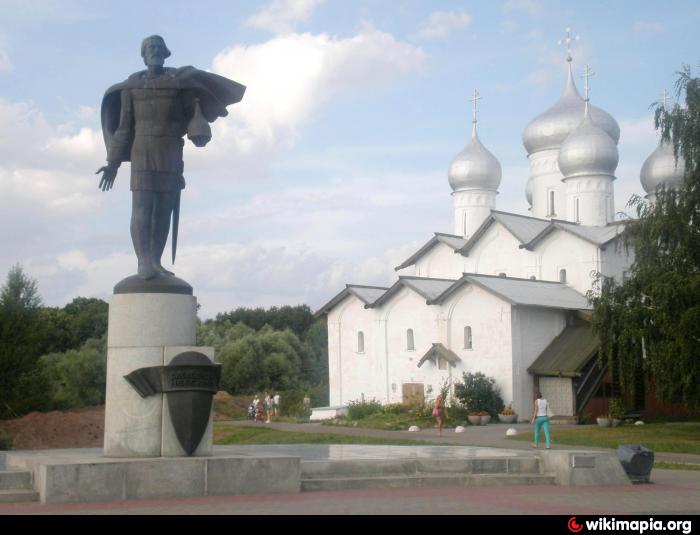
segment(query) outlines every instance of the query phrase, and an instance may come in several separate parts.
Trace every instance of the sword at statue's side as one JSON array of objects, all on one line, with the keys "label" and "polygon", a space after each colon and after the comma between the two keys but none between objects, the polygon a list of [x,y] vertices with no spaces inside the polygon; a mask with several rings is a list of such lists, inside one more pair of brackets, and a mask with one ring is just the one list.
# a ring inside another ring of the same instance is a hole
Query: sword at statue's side
[{"label": "sword at statue's side", "polygon": [[172,264],[174,264],[176,255],[179,221],[180,205],[181,191],[178,189],[174,203],[172,215]]}]

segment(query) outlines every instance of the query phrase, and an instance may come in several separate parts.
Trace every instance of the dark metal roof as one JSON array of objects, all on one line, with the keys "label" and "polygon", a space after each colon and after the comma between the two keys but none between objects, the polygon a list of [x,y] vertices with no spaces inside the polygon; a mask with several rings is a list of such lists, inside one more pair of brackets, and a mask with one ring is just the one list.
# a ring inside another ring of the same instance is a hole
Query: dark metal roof
[{"label": "dark metal roof", "polygon": [[528,369],[529,374],[540,376],[551,376],[574,377],[579,376],[585,366],[597,352],[599,347],[599,340],[593,333],[589,323],[578,321],[573,325],[569,325],[557,336]]}]

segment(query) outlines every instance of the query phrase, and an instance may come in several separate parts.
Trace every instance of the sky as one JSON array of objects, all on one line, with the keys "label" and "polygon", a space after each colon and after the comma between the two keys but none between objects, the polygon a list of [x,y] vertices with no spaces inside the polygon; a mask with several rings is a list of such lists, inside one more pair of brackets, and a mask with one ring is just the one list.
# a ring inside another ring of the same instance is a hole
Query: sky
[{"label": "sky", "polygon": [[229,108],[229,116],[213,123],[213,139],[203,150],[187,144],[176,272],[193,286],[204,318],[239,307],[306,304],[315,310],[343,289],[345,284],[390,285],[396,278],[395,268],[437,232],[452,232],[452,200],[447,179],[448,164],[470,139],[472,91],[479,90],[479,137],[504,168],[496,209],[528,214],[524,190],[530,170],[520,136],[527,123],[555,102],[565,86],[566,48],[559,44],[569,26],[578,39],[571,50],[577,83],[585,63],[592,67],[591,102],[614,116],[621,128],[615,198],[617,211],[624,211],[631,194],[642,194],[639,169],[658,143],[650,108],[665,87],[671,92],[676,73],[685,63],[698,70],[696,29],[700,26],[700,3],[694,0],[654,1],[460,0],[224,0],[220,1],[140,0],[0,0],[0,279],[18,262],[37,281],[45,305],[62,306],[77,296],[109,298],[114,284],[137,270],[128,228],[131,206],[128,163],[121,168],[113,190],[101,193],[95,171],[106,162],[98,111],[105,89],[144,68],[139,51],[143,37],[162,34],[172,54],[165,66],[193,66],[221,74],[248,86],[244,101]]}]

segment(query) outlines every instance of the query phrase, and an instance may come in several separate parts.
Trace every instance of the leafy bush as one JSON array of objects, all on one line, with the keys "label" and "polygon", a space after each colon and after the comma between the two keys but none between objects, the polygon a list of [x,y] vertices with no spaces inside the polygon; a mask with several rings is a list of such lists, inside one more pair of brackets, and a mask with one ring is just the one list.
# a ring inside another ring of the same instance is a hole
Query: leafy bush
[{"label": "leafy bush", "polygon": [[393,404],[388,404],[383,406],[383,412],[386,414],[400,415],[405,414],[407,410],[405,406],[401,403],[397,403]]},{"label": "leafy bush", "polygon": [[374,398],[370,400],[361,400],[351,401],[348,405],[348,418],[354,420],[359,420],[375,414],[383,412],[383,408],[380,402]]},{"label": "leafy bush", "polygon": [[611,398],[609,402],[609,414],[610,418],[617,419],[621,419],[626,412],[623,402],[621,398]]},{"label": "leafy bush", "polygon": [[503,408],[504,404],[500,394],[500,390],[495,383],[495,379],[485,376],[482,372],[472,373],[465,373],[463,375],[463,382],[455,384],[455,395],[470,413],[484,411],[495,417]]},{"label": "leafy bush", "polygon": [[13,449],[13,440],[10,434],[4,431],[0,431],[0,451],[7,451]]}]

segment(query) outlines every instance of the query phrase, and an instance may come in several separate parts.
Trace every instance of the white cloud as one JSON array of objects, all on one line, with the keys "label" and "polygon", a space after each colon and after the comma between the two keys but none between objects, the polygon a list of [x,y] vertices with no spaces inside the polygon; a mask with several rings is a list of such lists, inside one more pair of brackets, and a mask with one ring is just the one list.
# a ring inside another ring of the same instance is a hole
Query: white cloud
[{"label": "white cloud", "polygon": [[467,27],[471,20],[470,16],[462,10],[457,11],[441,11],[433,12],[426,23],[416,35],[417,37],[426,39],[443,38],[449,35],[452,31],[462,29]]},{"label": "white cloud", "polygon": [[521,12],[525,12],[532,17],[537,17],[543,11],[543,6],[539,0],[508,0],[504,5],[504,13]]},{"label": "white cloud", "polygon": [[662,24],[656,22],[642,21],[637,21],[633,26],[633,31],[638,34],[648,35],[652,35],[659,34],[663,32],[665,28]]},{"label": "white cloud", "polygon": [[298,23],[307,22],[310,18],[313,12],[324,0],[273,0],[264,9],[247,19],[244,23],[247,26],[269,31],[277,34],[286,33],[290,33],[294,31]]},{"label": "white cloud", "polygon": [[255,169],[265,165],[279,148],[292,145],[298,137],[300,129],[313,118],[317,110],[338,94],[348,91],[366,91],[387,85],[404,76],[422,71],[426,61],[426,54],[419,48],[399,40],[366,24],[356,36],[342,39],[325,34],[292,34],[277,36],[262,44],[250,46],[236,46],[220,52],[212,61],[212,70],[246,85],[247,91],[242,102],[232,107],[230,117],[214,123],[214,138],[205,152],[188,149],[190,153],[186,156],[198,165],[221,168],[222,163],[235,159],[238,168]]},{"label": "white cloud", "polygon": [[13,66],[11,62],[8,54],[4,51],[0,49],[0,73],[6,72],[10,72],[13,70]]}]

